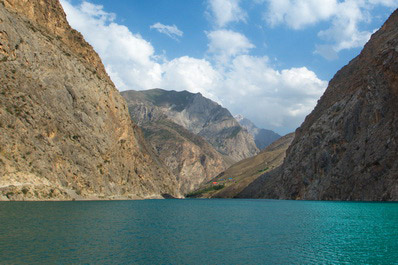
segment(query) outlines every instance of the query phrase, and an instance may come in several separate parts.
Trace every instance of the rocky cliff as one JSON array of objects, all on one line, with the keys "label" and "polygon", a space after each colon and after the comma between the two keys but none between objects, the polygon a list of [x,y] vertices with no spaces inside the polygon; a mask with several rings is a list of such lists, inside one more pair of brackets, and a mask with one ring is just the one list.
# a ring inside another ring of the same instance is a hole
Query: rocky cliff
[{"label": "rocky cliff", "polygon": [[113,198],[136,198],[159,197],[164,193],[179,196],[175,177],[166,170],[161,162],[152,157],[138,127],[131,122],[125,102],[108,77],[99,58],[90,45],[85,42],[81,34],[69,27],[60,3],[55,0],[0,0],[0,199],[11,200]]},{"label": "rocky cliff", "polygon": [[373,35],[360,54],[347,65],[338,72],[330,82],[326,91],[319,101],[316,107],[296,132],[296,136],[291,146],[287,152],[287,156],[282,166],[270,174],[266,174],[253,183],[240,194],[241,197],[321,200],[347,200],[398,201],[398,14],[396,10],[383,26]]},{"label": "rocky cliff", "polygon": [[132,119],[137,122],[144,132],[146,140],[151,143],[155,151],[166,166],[176,175],[181,192],[185,194],[199,187],[200,184],[209,180],[227,168],[227,163],[222,155],[211,145],[204,139],[172,121],[168,119],[166,113],[159,107],[139,97],[137,98],[135,92],[130,91],[121,93],[126,98]]},{"label": "rocky cliff", "polygon": [[218,151],[222,154],[232,163],[252,156],[258,153],[258,149],[255,144],[253,138],[245,129],[241,127],[228,110],[222,107],[218,104],[204,97],[199,93],[195,94],[185,91],[180,92],[172,91],[167,91],[160,89],[154,89],[145,91],[129,91],[121,93],[129,103],[130,108],[144,104],[146,110],[140,111],[139,107],[135,107],[134,115],[137,121],[154,117],[163,116],[193,133],[202,137],[206,140]]},{"label": "rocky cliff", "polygon": [[[233,165],[206,184],[201,186],[198,190],[192,193],[194,197],[217,198],[233,198],[235,197],[250,184],[254,181],[261,175],[281,165],[285,156],[287,149],[293,140],[294,136],[294,132],[277,140],[263,150],[256,156],[243,160]],[[217,189],[213,189],[212,187],[218,187]]]},{"label": "rocky cliff", "polygon": [[273,131],[261,128],[258,128],[253,122],[241,115],[236,115],[235,118],[243,128],[244,128],[253,136],[256,145],[259,150],[262,150],[272,143],[279,139],[281,136]]}]

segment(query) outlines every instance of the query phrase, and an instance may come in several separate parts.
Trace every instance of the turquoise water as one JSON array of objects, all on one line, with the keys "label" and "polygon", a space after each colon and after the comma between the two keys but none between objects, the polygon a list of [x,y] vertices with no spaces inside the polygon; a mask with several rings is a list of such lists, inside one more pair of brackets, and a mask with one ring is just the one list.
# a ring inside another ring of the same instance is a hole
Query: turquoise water
[{"label": "turquoise water", "polygon": [[398,203],[367,203],[255,200],[148,200],[144,201],[58,202],[0,202],[0,264],[62,264],[66,263],[83,264],[340,264],[398,264]]}]

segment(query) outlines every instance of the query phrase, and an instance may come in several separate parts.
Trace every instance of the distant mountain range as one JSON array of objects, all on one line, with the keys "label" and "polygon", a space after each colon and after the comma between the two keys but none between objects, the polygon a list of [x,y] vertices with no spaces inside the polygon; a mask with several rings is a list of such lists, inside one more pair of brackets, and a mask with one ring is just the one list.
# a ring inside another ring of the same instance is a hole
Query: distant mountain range
[{"label": "distant mountain range", "polygon": [[209,180],[234,163],[257,154],[258,150],[251,134],[245,129],[241,127],[228,110],[198,93],[194,94],[186,91],[177,92],[158,89],[144,91],[128,91],[122,92],[122,96],[126,99],[131,117],[139,125],[143,128],[146,138],[154,147],[161,159],[176,174],[183,192],[188,192],[196,188],[204,181]]},{"label": "distant mountain range", "polygon": [[248,130],[248,131],[254,138],[257,147],[261,150],[265,148],[272,143],[277,140],[281,137],[280,135],[271,130],[264,129],[260,128],[257,127],[253,122],[241,115],[234,115],[235,119],[239,122],[242,127]]}]

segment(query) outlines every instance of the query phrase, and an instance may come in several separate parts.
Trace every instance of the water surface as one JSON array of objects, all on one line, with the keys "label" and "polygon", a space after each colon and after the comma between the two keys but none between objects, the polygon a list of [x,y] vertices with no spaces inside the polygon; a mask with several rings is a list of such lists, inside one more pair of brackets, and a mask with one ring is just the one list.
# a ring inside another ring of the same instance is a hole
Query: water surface
[{"label": "water surface", "polygon": [[398,264],[398,203],[313,202],[307,201],[243,200],[191,200],[102,201],[78,202],[0,202],[0,264],[60,264],[64,263],[95,264],[304,264],[335,264],[339,263],[368,264]]}]

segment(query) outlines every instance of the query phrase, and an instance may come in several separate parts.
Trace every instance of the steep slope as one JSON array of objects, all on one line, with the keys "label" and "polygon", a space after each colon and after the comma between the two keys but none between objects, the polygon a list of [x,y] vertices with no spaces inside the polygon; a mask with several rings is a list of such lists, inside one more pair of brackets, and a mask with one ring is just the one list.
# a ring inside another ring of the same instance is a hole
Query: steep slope
[{"label": "steep slope", "polygon": [[373,35],[359,56],[354,59],[337,73],[331,81],[326,91],[313,111],[296,132],[296,137],[287,152],[287,156],[281,168],[261,177],[241,193],[241,197],[296,199],[327,200],[367,200],[378,201],[383,200],[394,201],[398,200],[398,41],[398,11],[396,10],[382,27]]},{"label": "steep slope", "polygon": [[235,118],[243,128],[244,128],[254,137],[255,143],[258,149],[262,150],[269,145],[281,137],[280,135],[271,130],[264,129],[262,128],[258,128],[253,122],[241,115],[236,115]]},{"label": "steep slope", "polygon": [[85,42],[81,34],[70,28],[60,4],[55,0],[42,1],[36,0],[2,0],[0,4],[0,193],[0,199],[11,200],[110,198],[136,198],[159,197],[164,193],[179,196],[175,177],[168,172],[161,163],[151,156],[138,127],[131,122],[125,102],[108,77],[99,58],[90,45]]},{"label": "steep slope", "polygon": [[[239,194],[244,189],[258,177],[264,173],[281,165],[283,161],[287,149],[293,140],[294,136],[294,132],[279,139],[260,152],[258,155],[241,161],[235,164],[204,185],[198,190],[192,193],[195,197],[218,198],[233,198]],[[218,187],[217,191],[211,187]]]},{"label": "steep slope", "polygon": [[142,126],[145,134],[145,138],[152,144],[163,163],[168,166],[177,179],[181,192],[185,194],[199,187],[200,184],[209,180],[227,168],[227,166],[221,154],[216,151],[210,144],[201,137],[190,132],[181,126],[166,119],[162,119],[154,123],[147,123]]},{"label": "steep slope", "polygon": [[168,119],[197,135],[201,136],[205,139],[232,162],[236,162],[254,155],[258,153],[253,137],[244,129],[239,124],[233,117],[228,110],[222,107],[216,103],[204,97],[199,93],[195,94],[185,91],[180,92],[172,91],[167,91],[160,89],[154,89],[145,91],[125,91],[122,94],[129,103],[137,105],[142,104],[149,106],[155,106],[157,114],[149,113],[144,111],[137,115],[156,115],[154,116],[164,115]]},{"label": "steep slope", "polygon": [[[223,156],[218,152],[204,139],[168,119],[160,108],[139,99],[134,100],[130,97],[126,97],[130,114],[133,120],[137,122],[144,130],[145,137],[152,145],[157,154],[166,166],[176,175],[180,189],[182,193],[187,193],[197,188],[201,184],[209,180],[227,168],[227,164]],[[129,92],[122,92],[125,97]]]}]

